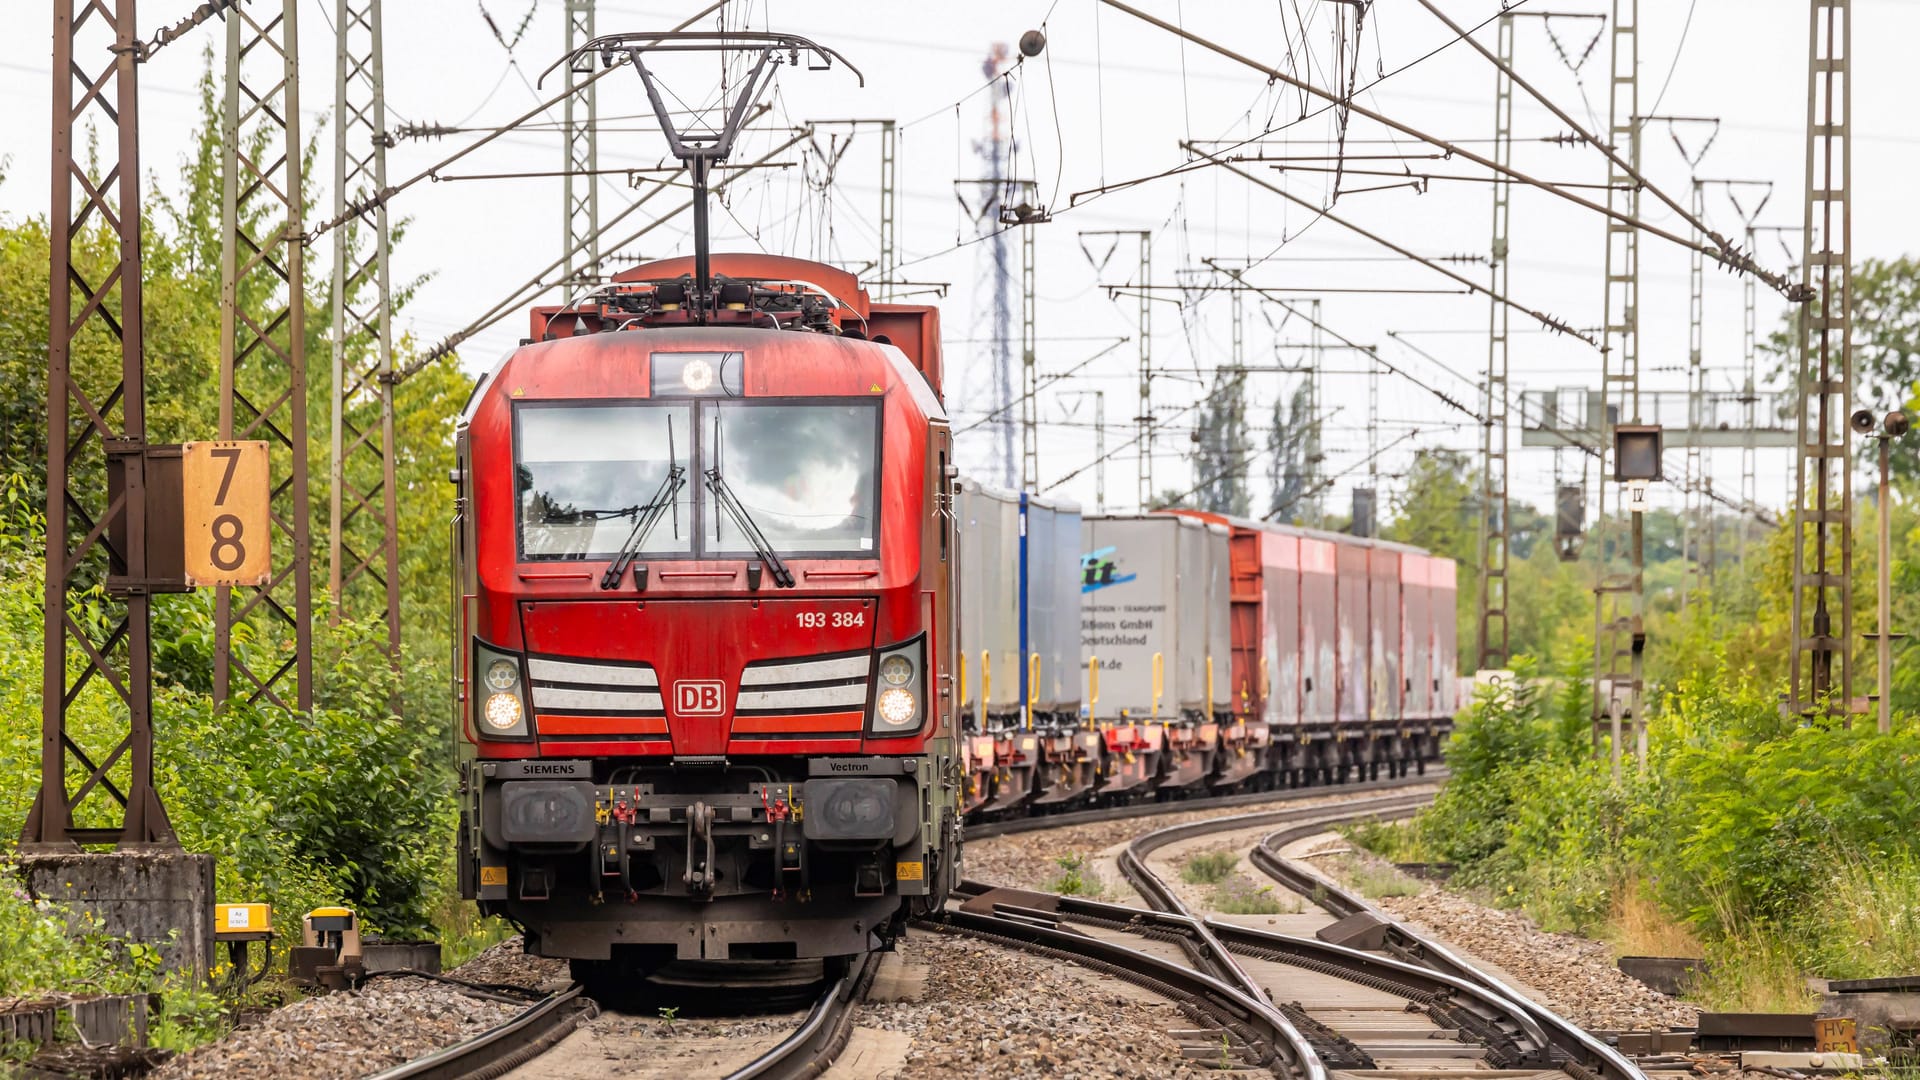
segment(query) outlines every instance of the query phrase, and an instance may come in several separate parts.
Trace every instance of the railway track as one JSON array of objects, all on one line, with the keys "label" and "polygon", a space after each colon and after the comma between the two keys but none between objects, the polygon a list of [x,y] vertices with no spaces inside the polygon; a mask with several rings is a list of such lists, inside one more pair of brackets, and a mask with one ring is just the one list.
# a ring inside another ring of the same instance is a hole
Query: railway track
[{"label": "railway track", "polygon": [[1335,785],[1323,785],[1240,793],[1185,800],[1137,802],[1026,817],[1014,817],[967,823],[964,835],[970,839],[980,839],[1080,825],[1156,816],[1163,814],[1213,810],[1317,798],[1348,793],[1362,793],[1444,781],[1449,773],[1443,766],[1425,767],[1419,773],[1387,779]]},{"label": "railway track", "polygon": [[[1276,850],[1301,830],[1320,831],[1329,820],[1409,811],[1431,796],[1391,794],[1394,788],[1444,778],[1444,769],[1430,773],[1327,789],[1318,787],[1087,809],[969,826],[969,836],[984,837],[1093,823],[1315,798],[1332,793],[1378,793],[1382,797],[1333,806],[1280,807],[1208,821],[1192,822],[1148,833],[1131,845],[1122,867],[1144,895],[1156,895],[1164,910],[1128,935],[1089,935],[1085,929],[1139,917],[1139,910],[1061,898],[1059,907],[1076,926],[1062,926],[1040,910],[1049,906],[1043,893],[1037,909],[999,902],[983,912],[973,902],[992,887],[970,882],[962,888],[968,904],[917,926],[1073,963],[1132,984],[1170,1003],[1197,1026],[1176,1034],[1196,1058],[1206,1054],[1211,1072],[1227,1064],[1244,1072],[1326,1080],[1323,1039],[1314,1027],[1270,1000],[1234,957],[1239,938],[1187,913],[1143,865],[1151,849],[1186,838],[1250,824],[1293,825],[1270,836]],[[518,1015],[481,1035],[379,1074],[374,1080],[491,1080],[500,1076],[529,1078],[571,1074],[563,1042],[595,1018],[600,1006],[576,984],[532,1003]],[[808,1010],[781,1040],[726,1074],[734,1080],[796,1080],[825,1073],[847,1042],[856,1014],[878,966],[878,956],[863,958],[823,985]],[[685,1063],[658,1055],[650,1021],[643,1020],[630,1032],[599,1032],[589,1053],[598,1061],[632,1043],[632,1058],[654,1057],[661,1076],[684,1076]],[[728,1060],[736,1061],[752,1047],[743,1045]],[[1361,903],[1343,894],[1334,903]]]},{"label": "railway track", "polygon": [[1194,912],[1148,864],[1157,850],[1206,836],[1269,828],[1250,862],[1337,919],[1371,910],[1358,896],[1296,868],[1277,854],[1283,845],[1346,821],[1409,815],[1431,796],[1382,793],[1380,797],[1338,806],[1285,807],[1170,826],[1137,836],[1118,857],[1118,867],[1146,903],[1145,908],[967,882],[948,922],[962,929],[1045,946],[1124,976],[1145,956],[1162,982],[1169,966],[1187,970],[1207,985],[1219,1010],[1213,1017],[1248,1049],[1247,1059],[1280,1075],[1317,1078],[1359,1069],[1380,1077],[1426,1078],[1489,1070],[1563,1073],[1577,1080],[1645,1080],[1638,1067],[1585,1032],[1403,925],[1389,923],[1379,950],[1350,949],[1310,936],[1282,934]]},{"label": "railway track", "polygon": [[[576,983],[535,1002],[518,1015],[480,1035],[376,1075],[369,1080],[491,1080],[522,1075],[579,1075],[570,1062],[550,1062],[548,1055],[566,1056],[562,1045],[600,1012],[597,1005]],[[873,978],[879,959],[878,954],[857,958],[839,977],[827,979],[810,1007],[790,1033],[746,1063],[726,1073],[728,1080],[801,1080],[824,1073],[847,1042],[856,1010]],[[653,1061],[662,1077],[684,1077],[685,1060],[660,1056],[656,1027],[648,1027],[596,1038],[587,1054],[599,1063],[610,1052],[634,1062]],[[630,1068],[621,1075],[639,1075]]]}]

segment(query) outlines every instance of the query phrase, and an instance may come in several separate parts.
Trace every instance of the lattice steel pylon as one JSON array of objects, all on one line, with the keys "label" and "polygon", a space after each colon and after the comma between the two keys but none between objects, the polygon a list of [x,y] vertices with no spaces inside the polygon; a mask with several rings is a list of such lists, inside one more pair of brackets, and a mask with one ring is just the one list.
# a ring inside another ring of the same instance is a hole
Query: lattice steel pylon
[{"label": "lattice steel pylon", "polygon": [[[600,266],[597,160],[597,84],[580,85],[588,76],[574,71],[571,64],[562,65],[564,74],[563,134],[564,168],[563,187],[565,236],[568,242],[562,289],[569,293],[594,283]],[[595,37],[595,0],[565,0],[565,44],[567,55]]]},{"label": "lattice steel pylon", "polygon": [[[353,224],[335,230],[331,281],[332,325],[329,581],[333,621],[378,614],[386,624],[389,656],[398,664],[401,636],[399,603],[393,359],[388,216],[384,200],[361,211]],[[387,132],[384,90],[381,0],[335,0],[336,52],[333,205],[336,220],[386,187]]]},{"label": "lattice steel pylon", "polygon": [[[137,584],[146,577],[144,461],[145,429],[140,191],[135,0],[55,0],[54,11],[47,414],[47,478],[41,781],[21,837],[22,850],[71,850],[76,843],[177,846],[168,818],[152,783],[150,595]],[[84,746],[66,722],[70,708],[104,697],[115,715],[124,710],[127,730],[105,752]],[[76,347],[87,341],[113,341],[119,357],[118,374],[87,386],[87,371],[74,363]],[[69,605],[74,594],[111,576],[128,579],[124,598],[97,602],[104,621],[76,617]],[[105,457],[118,458],[126,479],[119,500],[108,496]],[[86,234],[97,230],[112,261],[88,260]],[[90,155],[75,156],[75,134],[98,137]],[[76,670],[69,671],[73,645],[83,656]],[[117,518],[124,523],[119,539],[107,531]],[[69,774],[85,777],[70,791]],[[125,787],[113,775],[125,766]]]},{"label": "lattice steel pylon", "polygon": [[897,190],[898,126],[895,120],[884,120],[880,122],[880,170],[879,256],[877,270],[880,280],[877,299],[886,303],[894,298],[897,287],[895,280],[898,271],[897,226]]},{"label": "lattice steel pylon", "polygon": [[1148,285],[1151,281],[1151,233],[1142,229],[1136,233],[1139,243],[1139,314],[1138,318],[1139,398],[1137,415],[1139,508],[1143,512],[1153,505],[1153,444],[1154,420],[1152,404],[1151,295]]},{"label": "lattice steel pylon", "polygon": [[1308,429],[1304,450],[1305,466],[1302,491],[1306,493],[1303,517],[1315,527],[1324,527],[1325,519],[1321,474],[1325,459],[1323,444],[1323,409],[1322,394],[1326,352],[1322,318],[1322,300],[1315,298],[1310,301],[1309,358],[1307,376],[1307,401]]},{"label": "lattice steel pylon", "polygon": [[[1507,574],[1510,545],[1508,525],[1509,496],[1508,479],[1508,306],[1496,300],[1489,304],[1489,330],[1482,445],[1482,471],[1479,558],[1477,667],[1484,670],[1505,668],[1509,658],[1509,639]],[[1502,167],[1512,166],[1512,76],[1515,24],[1512,14],[1503,14],[1497,23],[1494,160]],[[1492,187],[1492,232],[1489,257],[1490,295],[1505,296],[1507,291],[1511,184],[1498,172]]]},{"label": "lattice steel pylon", "polygon": [[[1680,593],[1680,610],[1685,611],[1692,594],[1700,591],[1704,582],[1704,560],[1700,551],[1713,524],[1705,491],[1710,483],[1710,460],[1696,440],[1689,440],[1686,449],[1686,484],[1682,539],[1683,586]],[[1705,405],[1706,377],[1703,359],[1704,253],[1697,246],[1689,251],[1688,429],[1699,432],[1709,426]],[[1705,208],[1704,184],[1697,176],[1691,182],[1691,212],[1696,220],[1704,220]],[[1705,240],[1697,226],[1691,234],[1697,245]]]},{"label": "lattice steel pylon", "polygon": [[[1741,456],[1740,498],[1743,507],[1754,507],[1757,496],[1757,282],[1753,274],[1742,275],[1743,300],[1742,383],[1741,399],[1744,434]],[[1737,536],[1737,556],[1744,565],[1748,544],[1748,530],[1743,520]],[[1756,235],[1753,223],[1749,218],[1744,233],[1745,247],[1750,252],[1755,251]]]},{"label": "lattice steel pylon", "polygon": [[1810,0],[1807,132],[1801,294],[1806,303],[1798,316],[1798,429],[1793,529],[1792,671],[1789,710],[1803,715],[1826,707],[1835,692],[1842,712],[1852,708],[1852,605],[1848,586],[1852,565],[1851,478],[1848,425],[1852,406],[1850,240],[1851,0]]},{"label": "lattice steel pylon", "polygon": [[[312,706],[311,555],[308,453],[302,178],[299,126],[297,1],[233,6],[226,16],[226,80],[222,130],[220,438],[268,440],[274,540],[272,573],[266,585],[241,591],[217,589],[214,694],[216,704],[237,696],[305,710]],[[241,636],[246,655],[235,653],[235,628],[252,624]]]},{"label": "lattice steel pylon", "polygon": [[1021,226],[1021,269],[1022,289],[1021,312],[1021,357],[1022,371],[1021,430],[1022,438],[1021,467],[1022,491],[1037,492],[1039,488],[1038,461],[1038,392],[1036,324],[1037,306],[1034,225]]},{"label": "lattice steel pylon", "polygon": [[[1592,716],[1597,739],[1602,720],[1629,719],[1639,742],[1644,739],[1640,710],[1644,602],[1640,517],[1633,515],[1626,573],[1616,572],[1618,531],[1606,521],[1607,491],[1613,448],[1612,426],[1627,418],[1639,422],[1638,227],[1610,217],[1606,223],[1603,372],[1602,385],[1607,414],[1603,415],[1602,455],[1597,524],[1602,533],[1595,590],[1595,673]],[[1641,159],[1640,116],[1638,105],[1638,0],[1613,0],[1610,24],[1609,139],[1616,156],[1638,173]],[[1610,156],[1607,199],[1609,210],[1621,210],[1628,220],[1638,221],[1640,184]],[[1623,750],[1617,738],[1610,750],[1617,765]],[[1616,494],[1624,510],[1624,489]]]}]

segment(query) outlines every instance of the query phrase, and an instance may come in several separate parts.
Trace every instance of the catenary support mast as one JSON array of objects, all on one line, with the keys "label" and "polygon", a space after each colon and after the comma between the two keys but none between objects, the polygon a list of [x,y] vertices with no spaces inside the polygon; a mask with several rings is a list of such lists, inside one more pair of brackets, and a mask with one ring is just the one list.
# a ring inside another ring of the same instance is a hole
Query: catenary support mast
[{"label": "catenary support mast", "polygon": [[[222,129],[220,435],[224,439],[266,439],[269,443],[274,565],[267,585],[238,591],[217,589],[213,691],[216,704],[237,697],[306,710],[312,707],[311,567],[302,168],[296,0],[236,5],[226,16],[226,81]],[[244,655],[234,651],[235,629],[250,622],[253,645]]]},{"label": "catenary support mast", "polygon": [[[1606,221],[1603,375],[1604,408],[1597,522],[1600,532],[1598,577],[1595,587],[1595,677],[1592,713],[1597,735],[1603,720],[1613,734],[1611,753],[1617,769],[1622,753],[1623,721],[1636,731],[1640,722],[1640,660],[1643,648],[1640,516],[1630,514],[1629,534],[1621,544],[1620,529],[1606,518],[1613,459],[1613,426],[1623,420],[1639,421],[1638,229],[1612,216]],[[1639,171],[1641,135],[1638,101],[1638,0],[1613,0],[1610,24],[1609,141],[1616,155],[1608,160],[1608,209],[1622,211],[1626,220],[1639,220],[1639,189],[1631,174]],[[1624,486],[1614,492],[1619,511],[1627,511]],[[1618,566],[1623,553],[1629,563],[1623,573]]]},{"label": "catenary support mast", "polygon": [[1801,284],[1807,302],[1798,316],[1798,430],[1793,527],[1792,674],[1789,703],[1792,712],[1804,714],[1828,707],[1833,694],[1839,711],[1852,711],[1852,610],[1849,587],[1852,564],[1851,471],[1848,455],[1848,424],[1852,406],[1850,245],[1851,0],[1810,0],[1807,134]]},{"label": "catenary support mast", "polygon": [[387,144],[381,0],[336,0],[334,14],[336,37],[333,210],[336,219],[355,205],[366,206],[351,226],[334,230],[331,283],[332,333],[329,576],[333,621],[377,615],[385,621],[388,653],[397,665],[400,647],[393,354],[389,219],[386,204],[368,198],[385,188]]},{"label": "catenary support mast", "polygon": [[[135,0],[55,0],[53,11],[49,336],[47,358],[47,487],[40,783],[20,840],[23,851],[71,850],[76,843],[115,843],[123,847],[178,845],[153,783],[152,687],[149,593],[139,584],[146,575],[146,437],[137,80]],[[88,745],[66,725],[70,709],[105,696],[117,738],[110,746]],[[79,342],[106,338],[118,348],[119,368],[109,379],[88,386],[73,361]],[[72,594],[117,576],[129,583],[100,602],[101,621],[76,618],[69,606]],[[75,259],[90,232],[99,234],[111,259]],[[107,460],[118,464],[124,478],[118,500],[108,497]],[[76,154],[76,134],[94,139],[90,153]]]},{"label": "catenary support mast", "polygon": [[[1509,640],[1507,572],[1509,555],[1508,504],[1508,308],[1497,301],[1489,304],[1489,346],[1485,386],[1482,458],[1477,668],[1500,669],[1508,664]],[[1504,166],[1511,166],[1513,84],[1509,73],[1513,61],[1515,22],[1511,14],[1501,16],[1497,24],[1494,159]],[[1492,187],[1492,233],[1489,258],[1490,290],[1496,296],[1507,292],[1511,183],[1497,172]]]}]

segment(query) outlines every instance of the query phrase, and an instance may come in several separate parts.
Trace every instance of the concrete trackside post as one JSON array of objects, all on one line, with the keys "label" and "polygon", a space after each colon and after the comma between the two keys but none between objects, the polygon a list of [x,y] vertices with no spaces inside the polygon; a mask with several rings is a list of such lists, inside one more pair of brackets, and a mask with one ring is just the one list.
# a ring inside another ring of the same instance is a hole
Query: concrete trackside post
[{"label": "concrete trackside post", "polygon": [[168,971],[191,972],[195,979],[205,981],[214,957],[214,915],[215,865],[213,856],[177,851],[130,850],[107,853],[74,852],[21,855],[19,863],[28,891],[33,897],[65,905],[76,920],[91,914],[98,930],[131,941],[159,947]]}]

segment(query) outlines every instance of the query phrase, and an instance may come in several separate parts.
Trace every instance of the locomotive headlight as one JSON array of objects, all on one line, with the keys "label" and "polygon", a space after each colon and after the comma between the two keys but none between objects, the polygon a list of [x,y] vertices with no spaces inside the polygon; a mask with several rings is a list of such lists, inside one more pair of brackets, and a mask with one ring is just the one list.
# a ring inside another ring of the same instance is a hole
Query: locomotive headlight
[{"label": "locomotive headlight", "polygon": [[517,695],[510,692],[495,692],[488,697],[485,703],[483,716],[488,726],[500,732],[505,732],[517,728],[523,721],[523,709]]},{"label": "locomotive headlight", "polygon": [[482,738],[525,740],[530,736],[525,686],[522,678],[520,659],[516,654],[492,647],[476,639],[471,670],[475,673],[470,686],[474,710],[473,727]]},{"label": "locomotive headlight", "polygon": [[701,357],[689,361],[682,369],[682,384],[688,391],[696,394],[705,392],[713,384],[715,372],[711,364]]},{"label": "locomotive headlight", "polygon": [[679,398],[713,395],[736,397],[744,393],[744,353],[739,351],[659,352],[651,352],[649,381],[651,396],[659,398]]},{"label": "locomotive headlight", "polygon": [[904,727],[912,722],[917,711],[917,704],[912,693],[906,689],[895,687],[883,691],[878,697],[876,704],[878,718],[882,725],[893,727]]},{"label": "locomotive headlight", "polygon": [[925,656],[925,637],[920,637],[893,647],[880,655],[876,669],[879,679],[879,689],[874,699],[868,734],[879,737],[900,737],[910,735],[921,729],[925,716],[921,696],[924,684]]},{"label": "locomotive headlight", "polygon": [[517,685],[519,678],[518,666],[512,661],[502,658],[491,661],[486,670],[485,679],[488,688],[494,691],[510,691]]},{"label": "locomotive headlight", "polygon": [[904,687],[911,681],[914,670],[913,662],[905,656],[895,654],[884,658],[879,667],[879,674],[882,682],[891,687]]}]

